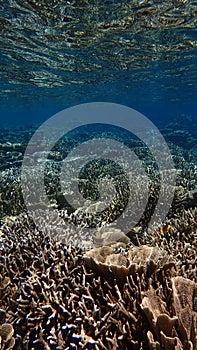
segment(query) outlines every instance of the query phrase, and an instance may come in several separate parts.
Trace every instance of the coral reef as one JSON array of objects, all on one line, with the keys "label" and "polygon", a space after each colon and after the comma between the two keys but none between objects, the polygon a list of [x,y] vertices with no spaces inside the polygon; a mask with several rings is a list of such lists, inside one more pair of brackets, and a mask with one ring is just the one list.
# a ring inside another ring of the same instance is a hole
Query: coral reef
[{"label": "coral reef", "polygon": [[[35,128],[31,127],[23,130],[2,130],[0,133],[1,138],[0,151],[0,159],[1,163],[0,174],[0,189],[1,193],[0,210],[0,217],[12,215],[17,215],[25,211],[25,207],[21,190],[20,167],[22,163],[22,159],[25,148]],[[174,144],[170,140],[169,144],[175,165],[177,174],[176,189],[173,204],[173,210],[184,206],[185,208],[196,207],[197,199],[197,184],[196,153],[182,148]],[[67,211],[69,215],[74,213],[73,219],[75,220],[75,208],[71,207],[65,200],[67,193],[62,193],[59,177],[62,161],[71,148],[89,137],[88,133],[74,135],[59,141],[57,147],[50,152],[47,162],[45,172],[45,183],[47,195],[51,205]],[[143,163],[151,183],[148,189],[149,199],[145,214],[140,223],[143,227],[146,227],[159,195],[159,179],[155,165],[150,153],[145,146],[138,140],[133,139],[127,135],[119,133],[118,135],[113,135],[114,139],[124,142],[124,144],[135,152],[138,157]],[[118,172],[114,178],[117,182],[117,186],[119,193],[115,204],[111,203],[110,209],[103,214],[102,221],[113,222],[114,217],[117,217],[125,208],[129,194],[125,177],[119,178]],[[132,217],[138,217],[140,211],[141,216],[141,205],[146,201],[143,197],[139,199],[139,191],[142,191],[142,185],[145,192],[147,184],[145,179],[141,175],[141,185],[139,190],[138,164],[135,171],[132,174],[132,185],[133,205],[128,213],[128,218],[132,225]],[[90,191],[94,200],[97,195],[98,186],[89,181],[88,174],[90,169],[85,169],[82,175],[85,179],[81,179],[81,193]],[[39,173],[39,162],[43,155],[36,151],[36,145],[34,155],[30,160],[29,169],[30,177]],[[98,224],[99,218],[90,214],[95,208],[90,207],[88,221],[90,220],[93,225]],[[109,137],[108,133],[96,131],[92,132],[94,137]],[[171,128],[163,131],[165,137],[172,135],[177,135],[176,131]],[[34,204],[40,209],[45,208],[46,204],[39,200]],[[27,188],[32,196],[36,196],[35,192],[27,182]],[[106,174],[112,170],[109,166],[105,165],[104,168]],[[187,136],[187,131],[182,131],[181,136],[181,140]],[[100,165],[94,164],[94,168],[98,172]],[[88,179],[88,186],[84,187],[83,182],[86,183]],[[72,168],[72,159],[70,162],[70,168]],[[68,188],[63,183],[62,188]],[[124,179],[124,187],[122,184]]]},{"label": "coral reef", "polygon": [[[0,239],[1,246],[0,269],[0,306],[2,314],[2,323],[13,325],[14,331],[13,336],[11,325],[9,339],[13,337],[15,342],[13,349],[113,349],[158,349],[162,350],[175,349],[196,349],[196,301],[197,291],[196,287],[197,277],[196,270],[197,234],[196,209],[184,211],[169,222],[165,223],[154,232],[144,235],[144,243],[138,247],[131,243],[123,242],[121,237],[120,242],[110,242],[107,246],[95,248],[88,251],[76,247],[68,246],[53,239],[37,229],[31,219],[25,215],[5,221],[1,228]],[[3,341],[2,349],[6,348]],[[147,245],[150,239],[152,244]]]},{"label": "coral reef", "polygon": [[[2,162],[0,177],[1,200],[0,204],[1,218],[0,241],[0,350],[27,350],[112,349],[157,350],[197,350],[196,318],[197,314],[197,233],[196,154],[170,143],[177,172],[176,190],[172,207],[165,221],[161,225],[150,230],[147,224],[159,192],[157,170],[151,157],[137,140],[125,139],[125,145],[132,147],[145,166],[153,183],[149,189],[150,200],[141,221],[125,234],[122,229],[115,228],[112,223],[106,228],[103,224],[108,216],[114,218],[120,211],[120,205],[112,205],[99,224],[94,205],[74,209],[68,206],[61,191],[58,178],[59,170],[66,151],[79,141],[60,140],[59,148],[52,150],[47,160],[46,173],[46,190],[52,209],[56,208],[63,219],[63,224],[55,230],[54,235],[50,235],[50,224],[47,220],[36,227],[32,218],[26,213],[20,186],[20,164],[25,145],[34,129],[30,128],[21,133],[17,143],[13,133],[6,131],[2,132],[2,142],[0,146],[0,155]],[[44,211],[54,225],[58,219],[55,211],[46,207],[46,203],[37,201],[34,210],[42,217]],[[39,171],[39,162],[43,155],[35,151],[34,160],[30,159],[30,171]],[[132,228],[131,212],[136,215],[137,208],[134,201],[130,211],[127,215]],[[165,132],[172,141],[174,133],[171,129]],[[137,177],[133,176],[133,188],[139,186]],[[89,190],[81,180],[81,188],[84,193]],[[187,144],[192,147],[193,143],[190,137]],[[70,230],[68,223],[74,224],[74,229]],[[98,189],[95,185],[93,191],[95,196]],[[124,196],[120,195],[119,202],[124,201]],[[86,228],[92,226],[91,235]],[[30,188],[31,195],[35,196],[34,190]],[[87,133],[82,136],[87,139]],[[104,169],[108,171],[105,163]]]}]

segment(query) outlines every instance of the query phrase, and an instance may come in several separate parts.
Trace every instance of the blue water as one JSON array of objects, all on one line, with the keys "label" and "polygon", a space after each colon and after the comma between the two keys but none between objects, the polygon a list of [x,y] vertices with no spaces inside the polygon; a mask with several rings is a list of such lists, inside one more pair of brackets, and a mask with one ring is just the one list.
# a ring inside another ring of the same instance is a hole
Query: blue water
[{"label": "blue water", "polygon": [[190,0],[179,5],[174,1],[166,3],[139,1],[118,1],[68,2],[60,1],[55,6],[44,0],[41,7],[38,1],[2,1],[0,7],[1,52],[0,59],[0,77],[1,81],[0,106],[0,127],[13,127],[35,125],[39,125],[54,114],[68,107],[83,103],[101,101],[123,104],[133,108],[144,114],[160,128],[162,128],[174,123],[174,128],[181,128],[190,132],[196,138],[197,102],[197,50],[196,46],[197,34],[195,22],[195,5]]},{"label": "blue water", "polygon": [[[125,87],[118,89],[113,84],[106,86],[91,86],[86,88],[87,92],[83,89],[80,96],[80,90],[76,93],[71,92],[69,88],[64,88],[59,91],[59,96],[47,97],[42,89],[36,90],[40,95],[40,100],[33,96],[29,102],[22,99],[16,100],[12,99],[4,100],[0,110],[0,127],[8,127],[27,126],[42,123],[56,113],[68,107],[74,106],[78,104],[90,102],[111,102],[125,105],[137,110],[150,119],[158,127],[164,127],[170,123],[176,122],[180,119],[185,119],[185,123],[182,126],[191,132],[197,137],[197,132],[192,123],[197,120],[197,104],[196,91],[195,87],[189,99],[187,99],[187,92],[183,88],[178,94],[176,101],[170,101],[171,94],[162,94],[158,91],[158,96],[153,96],[151,88],[147,86],[133,89]],[[127,83],[133,84],[129,78]],[[153,80],[151,85],[154,87],[154,82]]]}]

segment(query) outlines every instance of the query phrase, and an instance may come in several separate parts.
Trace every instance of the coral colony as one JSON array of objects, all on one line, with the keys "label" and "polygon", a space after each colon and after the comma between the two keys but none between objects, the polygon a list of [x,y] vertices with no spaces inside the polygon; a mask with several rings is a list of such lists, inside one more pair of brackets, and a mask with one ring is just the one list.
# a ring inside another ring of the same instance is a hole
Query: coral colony
[{"label": "coral colony", "polygon": [[[57,231],[57,236],[52,237],[48,232],[49,228],[47,220],[41,228],[37,227],[31,217],[25,210],[20,187],[20,160],[25,147],[25,136],[20,143],[1,143],[1,159],[7,158],[7,164],[1,170],[1,211],[2,221],[0,233],[0,350],[43,349],[65,350],[70,349],[107,349],[180,350],[197,349],[197,239],[196,178],[195,155],[191,153],[189,163],[182,148],[171,144],[171,149],[175,160],[177,172],[177,181],[175,195],[171,210],[163,223],[147,231],[147,221],[152,210],[152,200],[147,206],[145,215],[138,224],[125,234],[121,229],[113,227],[113,221],[107,229],[104,225],[96,225],[95,211],[88,210],[84,216],[79,210],[72,212],[64,206],[58,193],[56,199],[52,192],[53,185],[57,186],[56,179],[51,183],[52,171],[56,174],[58,167],[56,158],[48,161],[55,162],[48,169],[46,185],[53,209],[55,201],[65,222],[64,229]],[[154,200],[157,192],[157,181],[150,189],[150,195]],[[93,235],[88,234],[85,230],[87,222],[93,225]],[[75,224],[76,230],[70,233],[67,227],[67,222]],[[38,203],[39,211],[46,210],[43,203]],[[111,207],[112,212],[106,214],[104,220],[109,215],[115,215]],[[118,201],[125,200],[120,195]],[[151,162],[146,158],[149,167]],[[114,210],[120,210],[118,205]]]},{"label": "coral colony", "polygon": [[[196,349],[197,332],[196,327],[197,277],[196,273],[197,243],[197,234],[196,209],[183,210],[178,214],[149,235],[144,235],[144,240],[138,247],[120,233],[118,242],[112,243],[106,242],[104,246],[84,251],[80,248],[68,246],[60,242],[54,241],[48,236],[37,230],[32,221],[25,215],[12,219],[7,220],[3,225],[1,230],[0,287],[0,338],[1,349],[139,349]],[[104,241],[107,236],[103,232]]]}]

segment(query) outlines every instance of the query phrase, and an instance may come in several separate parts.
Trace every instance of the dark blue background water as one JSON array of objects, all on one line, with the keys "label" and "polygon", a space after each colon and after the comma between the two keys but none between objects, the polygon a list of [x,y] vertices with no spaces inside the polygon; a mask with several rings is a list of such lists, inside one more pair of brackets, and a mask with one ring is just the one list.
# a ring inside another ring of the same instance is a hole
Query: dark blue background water
[{"label": "dark blue background water", "polygon": [[[168,89],[169,83],[169,93],[162,93],[162,87],[155,81],[150,81],[138,87],[132,87],[133,82],[128,80],[125,84],[132,85],[128,87],[123,86],[118,88],[115,84],[111,84],[84,87],[81,93],[79,88],[77,92],[72,92],[72,87],[60,89],[57,96],[48,97],[42,89],[38,88],[35,97],[32,93],[31,99],[27,101],[20,98],[15,100],[15,98],[4,100],[0,111],[1,113],[0,122],[1,127],[12,127],[29,126],[42,123],[56,113],[67,107],[83,103],[100,101],[117,103],[125,105],[137,110],[154,122],[157,127],[162,128],[166,126],[170,123],[174,124],[174,128],[186,129],[191,132],[197,138],[197,131],[195,127],[195,122],[197,122],[197,93],[195,85],[193,85],[193,91],[191,91],[188,99],[188,92],[186,87],[182,86],[180,87],[173,84],[174,89],[177,89],[176,94],[173,90],[171,81],[166,82],[165,88]],[[39,100],[36,98],[39,93]],[[171,99],[174,95],[174,101]]]}]

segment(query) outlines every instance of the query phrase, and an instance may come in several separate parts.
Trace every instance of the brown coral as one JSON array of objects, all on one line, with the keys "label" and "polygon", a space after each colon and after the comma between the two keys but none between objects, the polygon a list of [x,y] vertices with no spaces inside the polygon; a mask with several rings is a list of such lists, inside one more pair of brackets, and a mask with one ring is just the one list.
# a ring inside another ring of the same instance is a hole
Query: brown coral
[{"label": "brown coral", "polygon": [[[41,349],[121,349],[134,349],[138,350],[159,349],[177,349],[187,350],[191,348],[196,349],[196,283],[195,256],[196,232],[195,220],[191,210],[183,213],[185,222],[191,222],[187,232],[190,237],[184,236],[178,217],[170,221],[170,229],[162,233],[163,226],[152,234],[157,237],[157,247],[152,247],[144,244],[139,247],[121,242],[116,243],[85,252],[84,250],[57,242],[36,228],[30,218],[23,216],[12,221],[8,221],[2,226],[0,238],[1,246],[0,269],[0,307],[5,309],[0,315],[1,323],[13,325],[15,344],[12,350]],[[178,247],[174,238],[180,231],[179,236]],[[191,261],[192,267],[187,266],[183,269],[187,261]],[[144,240],[149,239],[148,233]]]},{"label": "brown coral", "polygon": [[0,349],[3,350],[12,350],[15,344],[15,340],[13,336],[14,332],[14,329],[12,325],[8,323],[5,323],[6,317],[6,312],[2,309],[0,309]]}]

